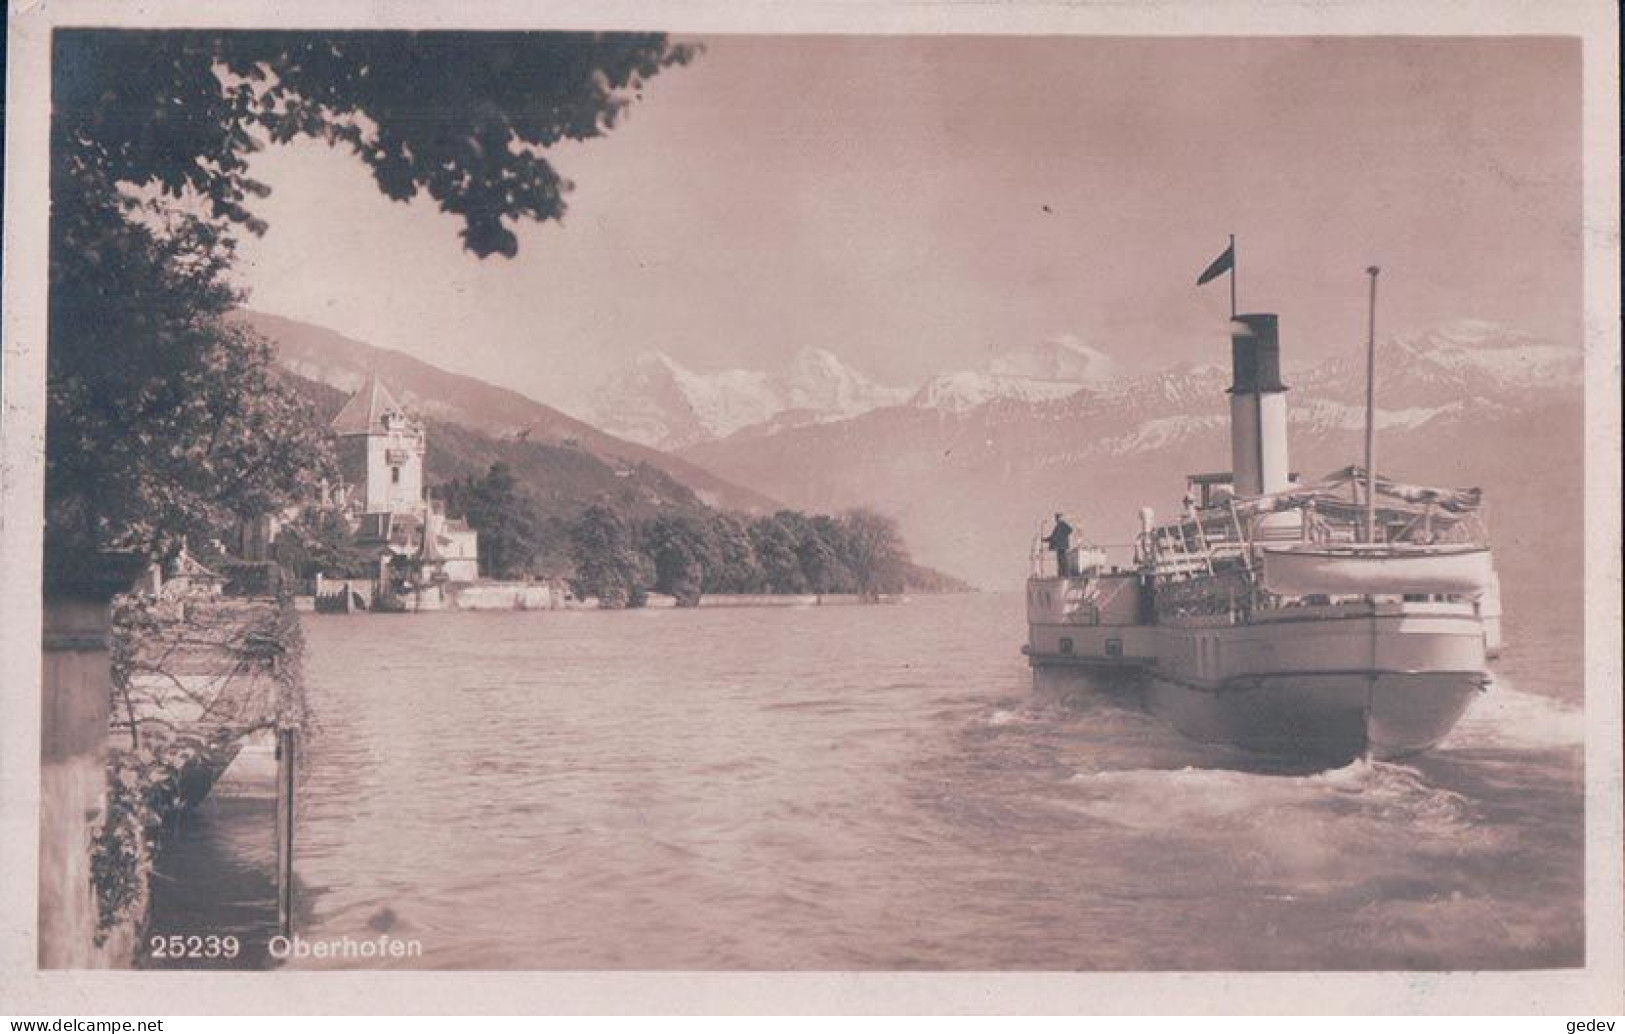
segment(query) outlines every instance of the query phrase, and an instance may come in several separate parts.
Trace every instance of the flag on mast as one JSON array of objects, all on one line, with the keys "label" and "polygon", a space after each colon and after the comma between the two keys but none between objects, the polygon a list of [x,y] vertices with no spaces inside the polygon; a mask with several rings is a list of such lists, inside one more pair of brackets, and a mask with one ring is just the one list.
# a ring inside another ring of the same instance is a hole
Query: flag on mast
[{"label": "flag on mast", "polygon": [[1197,280],[1197,286],[1203,285],[1234,268],[1234,244],[1233,239],[1231,245],[1207,267]]}]

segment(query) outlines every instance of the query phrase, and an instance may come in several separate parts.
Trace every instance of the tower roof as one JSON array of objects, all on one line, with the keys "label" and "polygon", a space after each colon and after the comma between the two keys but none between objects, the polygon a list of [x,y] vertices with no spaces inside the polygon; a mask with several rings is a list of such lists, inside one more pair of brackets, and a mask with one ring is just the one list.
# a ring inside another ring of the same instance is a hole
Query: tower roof
[{"label": "tower roof", "polygon": [[331,430],[339,435],[384,434],[387,429],[384,424],[384,416],[393,413],[405,420],[406,412],[376,374],[372,373],[362,387],[353,394],[331,423]]}]

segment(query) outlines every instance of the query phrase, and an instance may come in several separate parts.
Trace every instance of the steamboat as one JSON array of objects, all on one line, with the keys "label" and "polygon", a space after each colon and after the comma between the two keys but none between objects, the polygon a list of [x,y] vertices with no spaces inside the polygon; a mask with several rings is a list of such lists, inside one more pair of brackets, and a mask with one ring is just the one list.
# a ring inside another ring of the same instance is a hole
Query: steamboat
[{"label": "steamboat", "polygon": [[1182,514],[1161,524],[1144,508],[1131,563],[1113,565],[1104,548],[1088,545],[1052,550],[1036,541],[1027,592],[1029,638],[1025,647],[1038,689],[1066,691],[1081,686],[1125,694],[1190,737],[1271,755],[1338,763],[1362,756],[1390,759],[1427,750],[1439,742],[1490,682],[1489,663],[1500,648],[1499,589],[1484,523],[1481,492],[1403,484],[1375,473],[1374,338],[1377,269],[1369,269],[1371,321],[1367,344],[1366,462],[1307,483],[1289,471],[1286,392],[1281,379],[1278,316],[1269,313],[1235,315],[1232,241],[1232,293],[1230,417],[1231,471],[1189,475]]}]

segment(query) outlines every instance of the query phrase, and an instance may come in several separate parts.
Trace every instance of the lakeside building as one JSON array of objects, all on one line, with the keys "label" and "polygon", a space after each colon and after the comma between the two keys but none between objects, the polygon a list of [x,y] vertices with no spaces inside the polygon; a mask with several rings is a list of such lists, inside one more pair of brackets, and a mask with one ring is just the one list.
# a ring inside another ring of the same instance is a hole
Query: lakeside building
[{"label": "lakeside building", "polygon": [[428,446],[425,425],[411,417],[375,373],[349,399],[331,423],[342,481],[332,496],[353,526],[358,546],[378,547],[397,571],[412,570],[418,579],[469,583],[478,579],[478,534],[464,520],[445,516],[443,502],[425,497],[423,465]]},{"label": "lakeside building", "polygon": [[422,423],[411,418],[375,373],[349,399],[330,423],[339,463],[344,505],[362,514],[417,514],[423,506],[423,462],[427,452],[427,433]]}]

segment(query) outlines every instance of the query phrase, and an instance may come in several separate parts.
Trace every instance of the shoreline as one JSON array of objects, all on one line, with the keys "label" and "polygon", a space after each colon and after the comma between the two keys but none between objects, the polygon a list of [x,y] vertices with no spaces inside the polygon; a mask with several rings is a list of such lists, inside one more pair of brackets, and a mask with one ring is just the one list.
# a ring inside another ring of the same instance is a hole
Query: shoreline
[{"label": "shoreline", "polygon": [[[520,583],[470,583],[445,588],[441,602],[434,606],[409,607],[401,611],[372,610],[360,605],[347,609],[318,607],[318,597],[306,595],[293,597],[295,609],[302,613],[359,614],[376,613],[487,612],[529,611],[546,612],[603,610],[594,600],[561,599],[546,586]],[[855,593],[752,594],[732,593],[705,594],[691,607],[681,607],[673,596],[651,593],[643,606],[610,609],[681,609],[766,608],[837,606],[898,605],[910,603],[917,597],[971,595],[980,590],[968,590],[961,592],[910,592],[882,595],[869,600]]]}]

